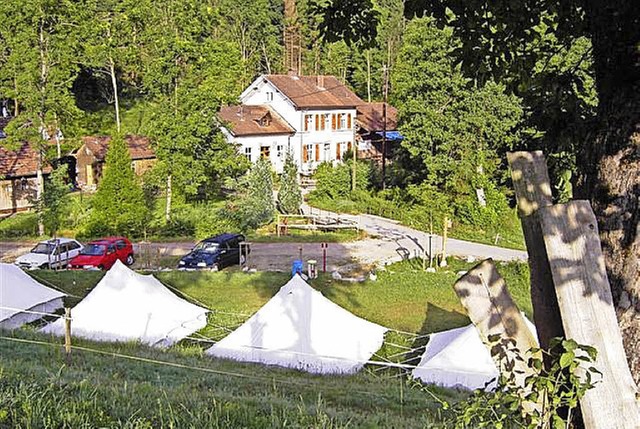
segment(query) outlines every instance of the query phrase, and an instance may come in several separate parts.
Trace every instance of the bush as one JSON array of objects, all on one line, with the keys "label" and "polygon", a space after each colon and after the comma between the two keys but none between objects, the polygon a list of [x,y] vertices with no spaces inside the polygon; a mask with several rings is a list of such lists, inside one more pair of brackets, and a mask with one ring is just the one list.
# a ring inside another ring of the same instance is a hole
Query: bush
[{"label": "bush", "polygon": [[240,197],[238,218],[239,224],[242,230],[255,229],[262,225],[269,223],[273,218],[275,210],[275,206],[273,198],[273,186],[271,172],[271,165],[266,159],[260,159],[252,168],[246,178],[245,189],[244,193]]},{"label": "bush", "polygon": [[278,197],[278,204],[280,212],[287,214],[298,214],[302,202],[302,196],[299,184],[298,183],[298,174],[296,165],[291,154],[287,153],[279,188]]},{"label": "bush", "polygon": [[[335,166],[330,163],[324,162],[319,165],[314,175],[316,182],[316,196],[334,199],[349,197],[351,196],[353,167],[351,163],[341,163]],[[374,169],[370,162],[361,160],[357,162],[356,169],[356,191],[368,190],[371,186]]]},{"label": "bush", "polygon": [[463,195],[454,201],[454,208],[456,217],[462,224],[473,225],[485,228],[490,228],[500,224],[501,220],[505,217],[509,209],[506,197],[500,192],[491,183],[487,183],[484,189],[485,192],[486,206],[481,206],[476,195]]}]

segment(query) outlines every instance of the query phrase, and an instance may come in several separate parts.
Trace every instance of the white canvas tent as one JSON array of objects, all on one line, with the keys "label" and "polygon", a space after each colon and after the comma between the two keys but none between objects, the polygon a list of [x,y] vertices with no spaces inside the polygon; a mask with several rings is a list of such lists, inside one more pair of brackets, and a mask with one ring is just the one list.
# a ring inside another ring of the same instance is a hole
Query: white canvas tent
[{"label": "white canvas tent", "polygon": [[275,365],[302,370],[313,373],[356,373],[382,345],[386,328],[360,318],[335,304],[307,284],[299,275],[295,275],[280,291],[254,315],[236,330],[206,351],[209,355],[243,361]]},{"label": "white canvas tent", "polygon": [[[207,325],[207,310],[177,297],[152,275],[141,275],[131,270],[118,261],[105,275],[92,291],[71,311],[72,323],[71,322],[72,335],[99,341],[139,341],[145,344],[159,346],[169,346]],[[42,328],[43,332],[61,336],[65,333],[62,319]]]},{"label": "white canvas tent", "polygon": [[63,298],[65,294],[45,286],[36,281],[15,265],[0,263],[0,328],[13,329],[43,317],[43,313],[52,313],[63,306]]},{"label": "white canvas tent", "polygon": [[[467,326],[432,334],[419,364],[412,372],[414,378],[418,378],[424,382],[449,387],[459,387],[471,390],[484,387],[486,383],[499,376],[499,371],[487,347],[483,342],[475,326],[471,324]],[[535,333],[535,326],[525,317],[526,325]],[[495,380],[487,386],[488,390],[495,388]]]}]

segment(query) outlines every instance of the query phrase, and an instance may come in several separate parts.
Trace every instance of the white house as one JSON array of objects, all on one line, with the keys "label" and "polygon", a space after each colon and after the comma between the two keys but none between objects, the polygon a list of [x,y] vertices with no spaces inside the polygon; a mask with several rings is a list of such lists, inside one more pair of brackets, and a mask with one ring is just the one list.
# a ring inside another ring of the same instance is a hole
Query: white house
[{"label": "white house", "polygon": [[277,172],[281,172],[285,154],[290,150],[299,168],[299,172],[306,175],[312,173],[322,161],[335,162],[342,160],[345,153],[352,148],[356,139],[356,107],[365,103],[334,76],[328,76],[261,75],[240,96],[240,105],[222,108],[219,117],[226,124],[223,130],[229,142],[239,145],[239,150],[253,162],[262,157],[269,158]]}]

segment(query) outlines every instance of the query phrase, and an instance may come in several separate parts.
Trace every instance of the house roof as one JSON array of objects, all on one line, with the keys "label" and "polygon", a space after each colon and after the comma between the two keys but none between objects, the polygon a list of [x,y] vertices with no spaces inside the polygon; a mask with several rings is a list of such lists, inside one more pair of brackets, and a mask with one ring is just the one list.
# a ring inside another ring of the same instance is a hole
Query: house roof
[{"label": "house roof", "polygon": [[[0,145],[0,178],[10,178],[30,176],[36,175],[38,163],[38,153],[27,143],[23,143],[19,149],[15,150],[10,150]],[[44,173],[46,174],[51,172],[51,166],[45,165],[43,169]]]},{"label": "house roof", "polygon": [[227,123],[229,131],[235,136],[267,135],[274,134],[292,134],[296,132],[283,118],[272,109],[265,105],[241,105],[239,106],[228,106],[221,108],[219,114],[220,119]]},{"label": "house roof", "polygon": [[363,101],[345,85],[335,77],[326,75],[310,76],[276,75],[266,75],[265,78],[269,81],[293,103],[297,108],[306,109],[331,108],[352,108],[363,103]]},{"label": "house roof", "polygon": [[[370,133],[378,131],[383,131],[384,126],[383,109],[383,102],[375,102],[373,103],[364,103],[358,106],[356,120],[361,128]],[[386,114],[386,128],[388,131],[397,129],[397,109],[387,103]]]},{"label": "house roof", "polygon": [[[132,160],[149,159],[155,158],[155,154],[153,150],[150,146],[150,142],[148,138],[144,136],[132,135],[126,135],[124,139],[128,147]],[[87,136],[82,138],[84,144],[93,154],[97,160],[101,161],[105,160],[109,143],[113,137],[109,136]]]}]

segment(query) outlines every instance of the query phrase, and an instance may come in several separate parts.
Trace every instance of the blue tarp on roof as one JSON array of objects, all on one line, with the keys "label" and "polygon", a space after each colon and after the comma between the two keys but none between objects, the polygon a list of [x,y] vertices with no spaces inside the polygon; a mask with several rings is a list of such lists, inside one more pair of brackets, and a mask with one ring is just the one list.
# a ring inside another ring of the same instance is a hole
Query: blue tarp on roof
[{"label": "blue tarp on roof", "polygon": [[[399,131],[387,131],[386,134],[386,140],[389,141],[399,141],[404,139],[404,138],[400,133]],[[379,131],[375,133],[381,137],[383,137],[383,132]]]}]

